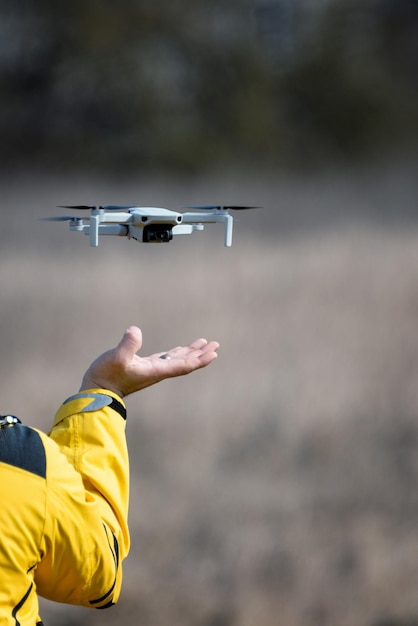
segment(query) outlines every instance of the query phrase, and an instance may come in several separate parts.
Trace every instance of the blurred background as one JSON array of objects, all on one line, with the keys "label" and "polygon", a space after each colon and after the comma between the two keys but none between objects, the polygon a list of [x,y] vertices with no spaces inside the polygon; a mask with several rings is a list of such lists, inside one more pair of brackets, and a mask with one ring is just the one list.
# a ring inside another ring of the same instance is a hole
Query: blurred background
[{"label": "blurred background", "polygon": [[[128,397],[128,440],[132,463],[131,529],[132,549],[125,566],[123,594],[117,607],[98,612],[41,601],[43,621],[60,626],[126,623],[150,626],[418,626],[418,233],[417,204],[418,4],[413,0],[258,0],[150,2],[146,0],[0,3],[0,137],[1,141],[0,328],[2,413],[13,412],[26,423],[47,430],[60,401],[78,389],[82,373],[96,355],[116,343],[129,323],[143,328],[145,355],[204,336],[221,341],[220,358],[208,369]],[[57,204],[150,204],[174,209],[197,204],[250,204],[264,208],[237,216],[232,249],[225,249],[220,224],[167,244],[147,246],[116,238],[103,239],[95,250],[84,236],[69,232],[66,224],[38,221],[61,212]]]}]

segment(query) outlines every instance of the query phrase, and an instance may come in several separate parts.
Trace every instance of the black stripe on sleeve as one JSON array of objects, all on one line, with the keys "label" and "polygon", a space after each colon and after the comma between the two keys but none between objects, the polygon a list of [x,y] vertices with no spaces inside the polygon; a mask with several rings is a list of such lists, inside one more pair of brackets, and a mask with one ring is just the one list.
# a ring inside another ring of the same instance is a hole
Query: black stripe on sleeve
[{"label": "black stripe on sleeve", "polygon": [[112,397],[112,401],[108,406],[114,410],[125,420],[126,420],[127,416],[127,412],[125,406],[117,400],[113,398]]},{"label": "black stripe on sleeve", "polygon": [[0,462],[2,462],[27,471],[46,479],[46,457],[44,447],[39,433],[29,427],[20,424],[16,424],[12,426],[6,426],[0,429]]},{"label": "black stripe on sleeve", "polygon": [[15,626],[21,626],[21,624],[17,617],[17,613],[23,606],[27,600],[31,592],[33,587],[33,583],[31,583],[27,591],[17,605],[13,608],[12,612],[12,616],[15,621]]},{"label": "black stripe on sleeve", "polygon": [[[113,598],[113,592],[116,584],[119,566],[119,547],[117,539],[113,532],[111,530],[110,532],[113,539],[113,543],[109,539],[108,531],[105,524],[103,524],[107,539],[109,548],[113,557],[115,565],[115,577],[112,585],[109,590],[104,593],[100,598],[89,601],[90,605],[98,609],[104,609],[114,605]],[[101,606],[94,606],[104,601],[108,599],[107,603]],[[111,598],[109,601],[109,597]]]}]

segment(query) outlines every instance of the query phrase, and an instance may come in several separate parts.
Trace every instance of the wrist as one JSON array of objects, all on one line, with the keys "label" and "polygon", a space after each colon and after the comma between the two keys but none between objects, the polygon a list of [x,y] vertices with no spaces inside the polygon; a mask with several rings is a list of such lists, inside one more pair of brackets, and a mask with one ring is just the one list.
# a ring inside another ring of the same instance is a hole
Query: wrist
[{"label": "wrist", "polygon": [[83,377],[79,392],[82,392],[94,390],[107,391],[119,397],[119,398],[123,398],[125,395],[121,389],[115,385],[106,384],[106,381],[97,381],[93,380],[86,376]]}]

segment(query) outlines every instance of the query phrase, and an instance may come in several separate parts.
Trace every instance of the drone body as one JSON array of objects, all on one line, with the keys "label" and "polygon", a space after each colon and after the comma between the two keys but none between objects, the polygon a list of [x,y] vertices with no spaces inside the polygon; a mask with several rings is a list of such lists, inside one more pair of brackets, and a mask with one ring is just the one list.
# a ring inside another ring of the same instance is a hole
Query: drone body
[{"label": "drone body", "polygon": [[163,243],[171,241],[174,235],[187,234],[203,230],[206,223],[223,223],[225,228],[225,246],[230,247],[232,243],[233,217],[229,212],[231,209],[240,210],[257,207],[215,206],[189,207],[194,211],[183,213],[159,207],[115,206],[90,206],[78,205],[61,207],[90,211],[90,215],[85,217],[71,216],[59,216],[45,219],[51,221],[68,221],[71,231],[82,232],[90,236],[90,246],[98,247],[100,235],[109,235],[120,236],[146,243]]}]

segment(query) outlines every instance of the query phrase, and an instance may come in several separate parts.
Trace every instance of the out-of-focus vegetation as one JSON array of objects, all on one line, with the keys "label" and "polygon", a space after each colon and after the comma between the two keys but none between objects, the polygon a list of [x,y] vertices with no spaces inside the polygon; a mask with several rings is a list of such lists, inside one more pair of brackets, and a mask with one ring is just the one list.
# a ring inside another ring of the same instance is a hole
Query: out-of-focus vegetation
[{"label": "out-of-focus vegetation", "polygon": [[105,168],[120,171],[155,168],[196,169],[236,159],[291,165],[304,165],[338,159],[365,158],[404,147],[413,148],[417,137],[418,65],[417,39],[418,9],[414,0],[343,0],[321,3],[291,0],[231,0],[227,3],[181,0],[171,3],[161,1],[85,2],[78,0],[68,3],[39,0],[35,2],[0,2],[0,132],[3,165],[27,164]]}]

